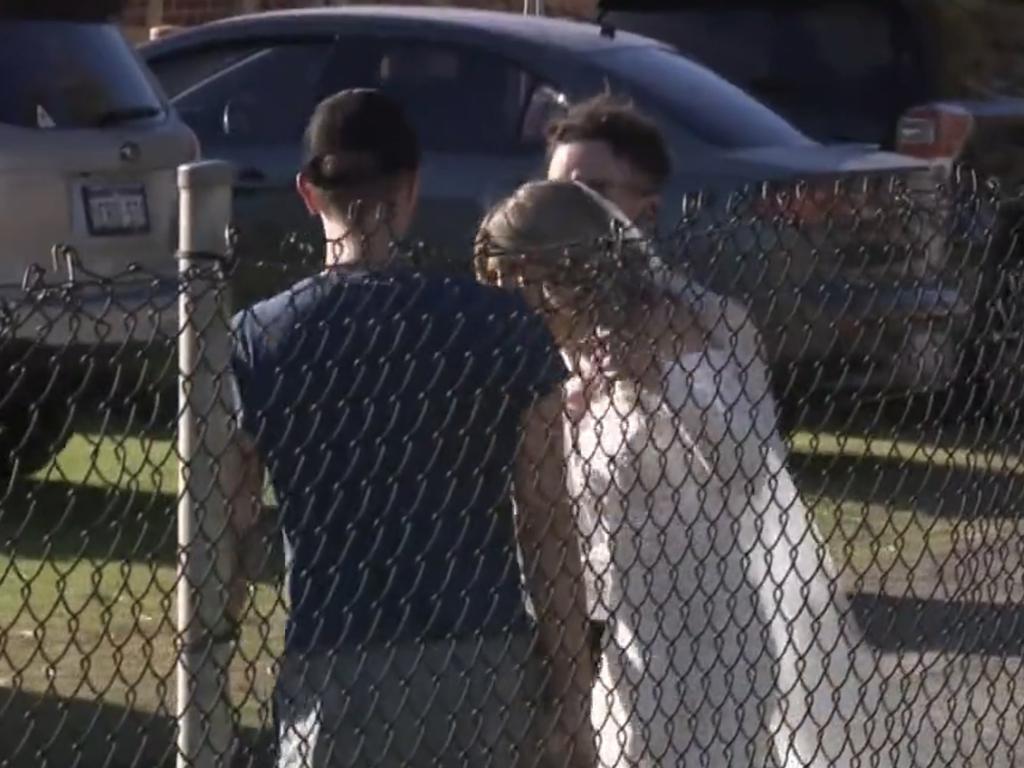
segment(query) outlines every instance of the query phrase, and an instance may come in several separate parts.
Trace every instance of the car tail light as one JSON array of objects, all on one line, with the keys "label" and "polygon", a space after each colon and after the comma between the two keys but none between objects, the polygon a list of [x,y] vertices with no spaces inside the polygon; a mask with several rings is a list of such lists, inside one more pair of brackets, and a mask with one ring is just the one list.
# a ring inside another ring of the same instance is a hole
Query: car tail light
[{"label": "car tail light", "polygon": [[905,113],[898,123],[897,129],[896,148],[898,152],[923,159],[954,159],[960,156],[970,138],[974,128],[974,120],[970,113],[956,105],[939,104],[914,108]]},{"label": "car tail light", "polygon": [[756,217],[770,219],[779,218],[802,225],[817,224],[830,219],[854,215],[858,208],[857,201],[851,190],[843,188],[839,185],[830,185],[796,189],[789,189],[773,194],[766,194],[754,200],[752,207]]}]

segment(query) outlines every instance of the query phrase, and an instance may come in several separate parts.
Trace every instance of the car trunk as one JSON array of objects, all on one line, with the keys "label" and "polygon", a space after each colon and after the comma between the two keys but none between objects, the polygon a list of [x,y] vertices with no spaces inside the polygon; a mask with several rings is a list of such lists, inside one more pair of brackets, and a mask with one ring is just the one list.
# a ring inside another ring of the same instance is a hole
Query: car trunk
[{"label": "car trunk", "polygon": [[[870,371],[903,356],[909,346],[950,350],[952,329],[964,324],[970,282],[956,263],[960,256],[950,237],[949,208],[929,164],[862,145],[740,149],[727,154],[730,162],[746,166],[748,178],[765,179],[729,196],[709,196],[691,208],[687,226],[682,227],[682,258],[695,278],[716,290],[737,296],[749,304],[762,330],[772,360],[784,370],[800,365],[847,371],[851,382],[865,382],[870,376],[853,376],[856,370]],[[906,365],[895,381],[914,390],[939,385],[951,377],[953,368],[942,359],[919,375]]]},{"label": "car trunk", "polygon": [[170,273],[175,270],[171,259],[175,200],[175,168],[196,156],[196,143],[188,130],[170,116],[170,112],[139,59],[114,24],[77,20],[3,19],[0,26],[0,144],[0,193],[6,205],[0,216],[6,236],[4,260],[0,283],[17,284],[31,264],[51,269],[50,251],[55,244],[69,245],[78,253],[82,278],[90,274],[109,276],[122,273],[131,262]]},{"label": "car trunk", "polygon": [[840,277],[852,279],[920,279],[942,272],[947,258],[944,238],[943,203],[936,172],[926,163],[863,145],[814,145],[797,148],[771,147],[738,150],[728,153],[729,161],[750,166],[748,176],[765,180],[736,198],[745,214],[773,236],[790,255],[785,264],[787,281],[801,283]]},{"label": "car trunk", "polygon": [[0,197],[6,201],[0,220],[6,221],[5,259],[0,282],[19,282],[25,269],[32,263],[51,269],[50,250],[59,242],[74,247],[88,272],[110,276],[123,271],[131,261],[172,273],[173,227],[176,211],[175,168],[193,157],[195,149],[187,133],[177,123],[141,130],[95,131],[32,131],[0,124],[0,145],[17,148],[17,154],[0,151]]},{"label": "car trunk", "polygon": [[[109,342],[145,337],[147,330],[132,327],[148,317],[144,304],[153,300],[154,276],[172,278],[177,270],[174,254],[177,221],[176,166],[190,159],[194,149],[179,123],[142,131],[94,132],[32,132],[0,125],[0,144],[20,147],[15,159],[0,152],[0,199],[7,201],[0,217],[5,233],[5,257],[0,275],[3,296],[31,313],[16,318],[15,336],[55,344]],[[72,279],[82,287],[74,294],[80,322],[75,326],[66,301],[54,298],[45,305],[19,298],[21,285],[40,279],[49,285]],[[116,292],[115,307],[111,307],[108,291],[85,288],[96,279],[123,276],[110,289]],[[173,287],[160,318],[169,330],[175,322]],[[137,161],[123,162],[120,149],[130,142],[139,148]],[[67,246],[74,255],[55,257],[54,246]]]},{"label": "car trunk", "polygon": [[[0,268],[0,289],[19,311],[8,318],[7,333],[52,345],[69,342],[117,344],[140,332],[131,326],[141,315],[131,308],[145,303],[154,273],[169,277],[175,275],[176,166],[196,158],[197,145],[190,131],[173,116],[138,57],[115,25],[91,19],[0,19],[0,169],[0,227],[5,233],[5,257]],[[58,284],[73,278],[79,288],[72,294],[77,312],[69,313],[66,298],[37,303],[43,295],[34,291],[30,302],[20,293],[22,285]],[[122,276],[111,288],[95,291],[98,279]]]}]

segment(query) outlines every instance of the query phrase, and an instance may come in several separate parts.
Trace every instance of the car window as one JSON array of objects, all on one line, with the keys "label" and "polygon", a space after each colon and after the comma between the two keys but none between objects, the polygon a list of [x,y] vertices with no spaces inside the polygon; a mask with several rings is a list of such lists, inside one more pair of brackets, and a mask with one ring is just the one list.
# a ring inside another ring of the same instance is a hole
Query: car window
[{"label": "car window", "polygon": [[416,129],[424,149],[441,152],[486,153],[515,152],[533,146],[536,136],[523,134],[524,115],[539,83],[532,75],[505,59],[474,48],[417,41],[392,40],[380,38],[358,38],[339,41],[335,56],[326,74],[323,90],[326,94],[353,87],[372,87],[381,89],[403,105]]},{"label": "car window", "polygon": [[766,103],[818,140],[848,140],[884,143],[890,140],[900,113],[911,105],[928,100],[924,61],[911,25],[896,9],[897,5],[836,0],[811,4],[775,4],[770,7],[695,8],[661,13],[615,13],[613,21],[633,30],[666,41]]},{"label": "car window", "polygon": [[298,43],[270,46],[226,68],[177,95],[172,102],[181,116],[196,133],[203,145],[238,146],[276,144],[298,144],[316,102],[318,87],[330,49],[330,43]]},{"label": "car window", "polygon": [[265,49],[265,46],[240,45],[238,44],[178,52],[150,61],[149,66],[161,84],[167,96],[173,98],[185,90],[246,59]]},{"label": "car window", "polygon": [[679,128],[688,132],[698,141],[707,145],[731,149],[771,146],[795,146],[807,143],[808,139],[784,119],[732,84],[710,71],[667,49],[651,45],[605,52],[595,60],[610,73],[614,81],[633,93],[655,102],[666,111]]},{"label": "car window", "polygon": [[4,20],[0,27],[0,122],[19,126],[44,129],[87,128],[154,118],[164,114],[163,103],[131,48],[117,27],[107,23],[27,20]]},{"label": "car window", "polygon": [[535,145],[544,146],[546,139],[546,130],[549,123],[553,120],[566,114],[569,104],[566,95],[548,84],[540,83],[533,90],[524,111],[520,136],[523,143],[527,145]]}]

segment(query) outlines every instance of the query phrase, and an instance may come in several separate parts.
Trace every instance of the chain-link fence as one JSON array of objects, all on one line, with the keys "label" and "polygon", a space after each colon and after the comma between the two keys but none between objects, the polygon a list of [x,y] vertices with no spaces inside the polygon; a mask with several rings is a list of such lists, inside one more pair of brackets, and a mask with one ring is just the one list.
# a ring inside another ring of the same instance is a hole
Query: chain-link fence
[{"label": "chain-link fence", "polygon": [[350,237],[290,246],[277,263],[255,263],[243,228],[227,243],[231,177],[216,163],[183,169],[179,273],[96,275],[64,253],[73,275],[36,270],[4,291],[0,331],[6,381],[0,407],[0,766],[304,765],[1017,766],[1024,700],[1016,684],[1022,645],[1021,429],[1020,198],[959,172],[925,190],[896,177],[842,183],[773,185],[686,199],[678,229],[655,238],[630,228],[611,207],[578,185],[532,185],[490,212],[471,246],[368,246],[354,265]]}]

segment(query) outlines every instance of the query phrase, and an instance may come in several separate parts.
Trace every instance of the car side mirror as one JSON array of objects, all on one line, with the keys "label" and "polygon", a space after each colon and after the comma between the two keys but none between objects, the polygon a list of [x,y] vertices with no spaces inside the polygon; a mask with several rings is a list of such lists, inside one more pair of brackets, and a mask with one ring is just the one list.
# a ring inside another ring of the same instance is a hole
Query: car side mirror
[{"label": "car side mirror", "polygon": [[564,94],[546,85],[539,85],[533,91],[523,113],[520,129],[520,140],[523,145],[530,148],[544,148],[546,140],[545,129],[551,120],[565,114],[569,107],[568,99]]}]

